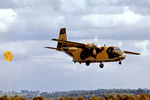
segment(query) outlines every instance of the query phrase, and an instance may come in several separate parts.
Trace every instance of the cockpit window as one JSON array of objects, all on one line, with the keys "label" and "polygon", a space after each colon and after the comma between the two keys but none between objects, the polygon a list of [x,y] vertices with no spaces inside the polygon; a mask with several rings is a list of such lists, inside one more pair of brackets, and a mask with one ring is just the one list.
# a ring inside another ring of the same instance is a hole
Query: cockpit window
[{"label": "cockpit window", "polygon": [[120,52],[122,51],[118,48],[114,48],[114,51],[116,52]]}]

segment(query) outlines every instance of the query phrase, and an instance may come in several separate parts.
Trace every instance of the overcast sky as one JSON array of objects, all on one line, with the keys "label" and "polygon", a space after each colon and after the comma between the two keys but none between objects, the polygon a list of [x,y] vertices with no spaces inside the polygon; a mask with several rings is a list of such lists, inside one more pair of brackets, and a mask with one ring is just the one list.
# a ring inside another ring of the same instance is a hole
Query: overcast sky
[{"label": "overcast sky", "polygon": [[[150,0],[0,0],[0,89],[6,91],[14,90],[18,91],[24,89],[46,91],[55,91],[91,89],[110,88],[150,88],[150,82],[149,78],[150,74],[150,6]],[[95,42],[99,45],[110,45],[119,46],[123,50],[127,50],[131,51],[140,52],[141,54],[140,56],[136,56],[128,55],[121,66],[116,63],[104,63],[105,67],[102,69],[99,68],[98,64],[92,64],[88,67],[83,64],[75,64],[72,62],[72,58],[68,57],[66,54],[52,50],[47,49],[42,47],[49,46],[56,46],[56,43],[49,39],[58,38],[59,30],[62,26],[67,28],[67,36],[68,40],[76,41],[85,43],[88,42]],[[7,50],[11,50],[14,55],[14,61],[10,63],[5,61],[3,58],[3,53]],[[39,58],[33,58],[36,56]],[[56,59],[49,59],[54,58]]]}]

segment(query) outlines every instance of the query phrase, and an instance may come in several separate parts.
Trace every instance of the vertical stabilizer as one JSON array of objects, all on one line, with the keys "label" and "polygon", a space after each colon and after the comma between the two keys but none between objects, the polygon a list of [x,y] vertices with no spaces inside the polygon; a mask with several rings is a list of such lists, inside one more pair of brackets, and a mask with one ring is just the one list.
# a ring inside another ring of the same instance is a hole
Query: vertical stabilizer
[{"label": "vertical stabilizer", "polygon": [[[59,36],[59,40],[63,40],[66,41],[67,39],[66,32],[66,28],[61,28],[60,31]],[[58,41],[57,48],[61,48],[63,46],[61,42],[60,44]]]},{"label": "vertical stabilizer", "polygon": [[59,40],[67,40],[66,32],[66,28],[61,28],[60,31],[59,36]]}]

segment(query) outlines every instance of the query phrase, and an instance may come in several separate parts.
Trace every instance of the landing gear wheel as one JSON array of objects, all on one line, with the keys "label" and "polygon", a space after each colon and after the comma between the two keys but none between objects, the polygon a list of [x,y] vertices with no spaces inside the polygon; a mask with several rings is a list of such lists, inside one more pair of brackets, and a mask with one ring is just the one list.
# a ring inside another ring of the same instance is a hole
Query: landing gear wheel
[{"label": "landing gear wheel", "polygon": [[119,65],[123,64],[121,63],[123,62],[119,61]]},{"label": "landing gear wheel", "polygon": [[76,63],[76,61],[72,61],[75,63]]},{"label": "landing gear wheel", "polygon": [[100,63],[99,67],[102,68],[104,67],[104,64],[102,63]]},{"label": "landing gear wheel", "polygon": [[86,66],[89,66],[90,65],[90,61],[86,61]]}]

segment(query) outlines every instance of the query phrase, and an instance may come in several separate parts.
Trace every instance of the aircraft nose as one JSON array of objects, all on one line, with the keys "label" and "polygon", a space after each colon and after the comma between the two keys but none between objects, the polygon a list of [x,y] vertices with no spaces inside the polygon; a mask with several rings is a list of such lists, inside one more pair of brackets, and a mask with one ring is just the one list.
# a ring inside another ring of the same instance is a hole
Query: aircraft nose
[{"label": "aircraft nose", "polygon": [[126,58],[126,55],[122,55],[122,60]]},{"label": "aircraft nose", "polygon": [[122,56],[124,54],[121,52],[116,52],[115,54],[119,56]]},{"label": "aircraft nose", "polygon": [[120,54],[118,55],[123,55],[123,53],[121,52],[117,52]]}]

